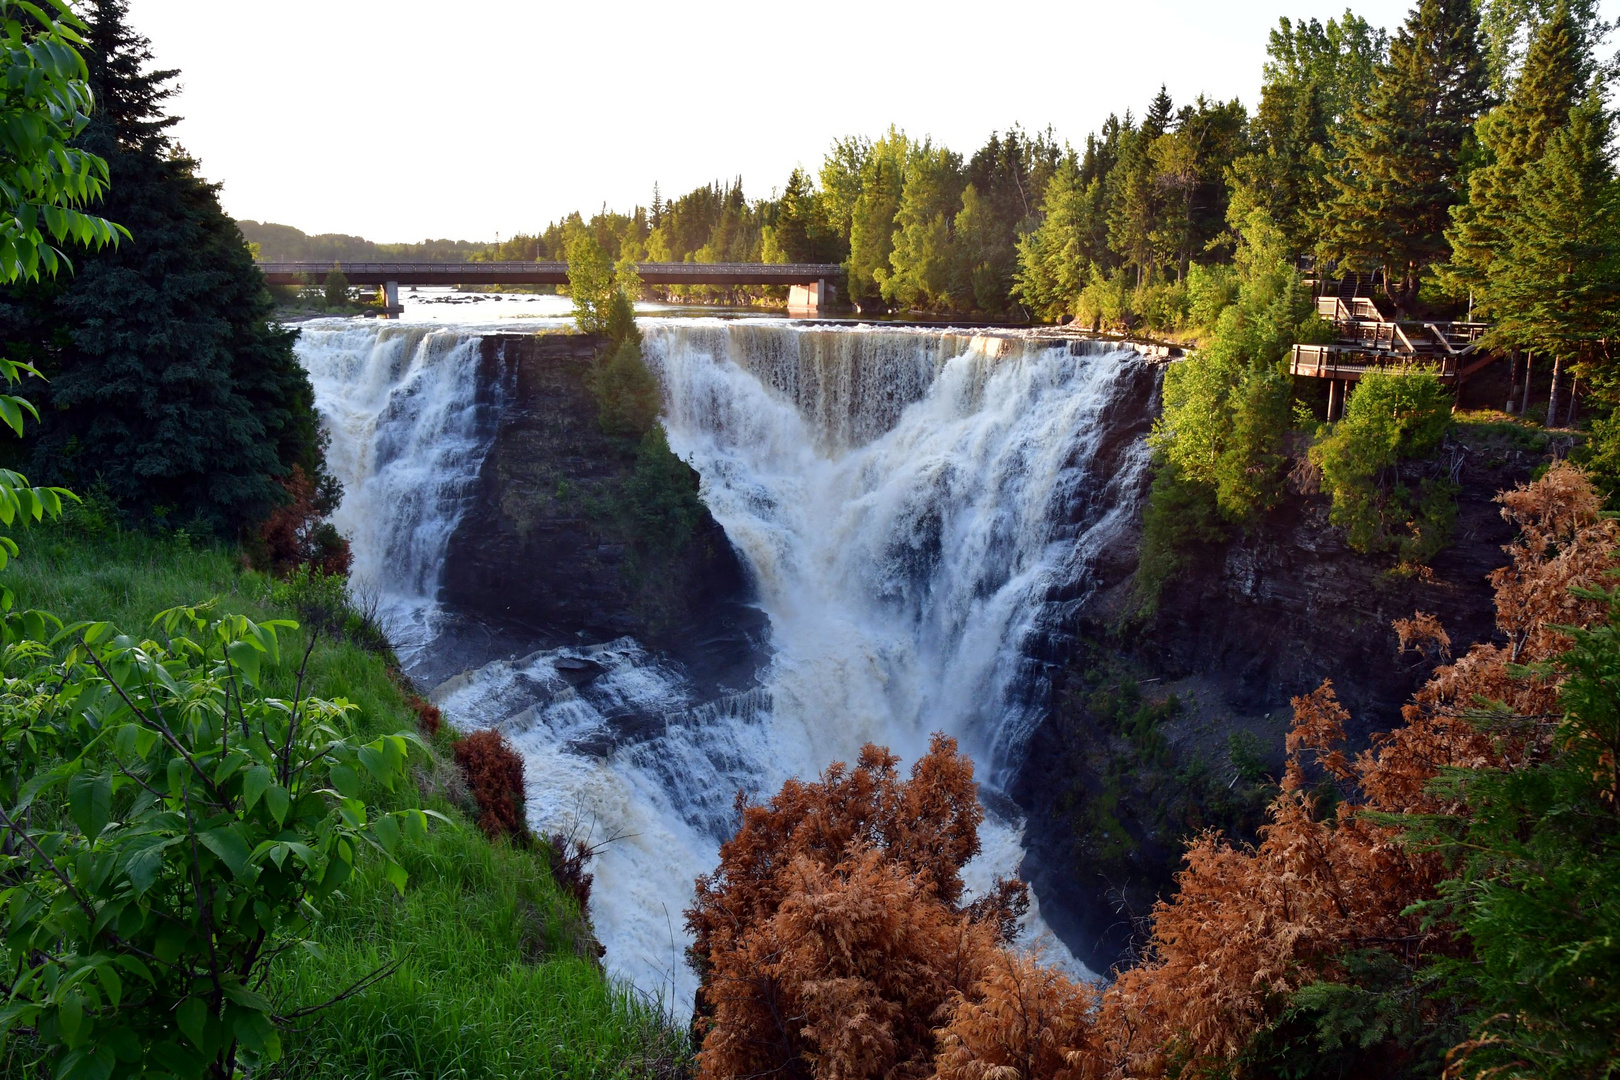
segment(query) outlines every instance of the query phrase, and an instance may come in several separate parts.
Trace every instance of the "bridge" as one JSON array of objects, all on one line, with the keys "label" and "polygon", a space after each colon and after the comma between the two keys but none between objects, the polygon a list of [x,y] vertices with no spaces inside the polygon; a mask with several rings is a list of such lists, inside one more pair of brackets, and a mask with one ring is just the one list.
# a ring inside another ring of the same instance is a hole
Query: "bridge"
[{"label": "bridge", "polygon": [[[388,310],[399,308],[398,286],[515,285],[567,285],[567,264],[556,262],[489,262],[345,263],[337,264],[351,285],[381,287]],[[836,264],[670,263],[638,262],[636,271],[644,283],[659,285],[733,285],[790,286],[789,313],[815,314],[832,303],[830,280],[843,276],[844,268]],[[271,284],[298,285],[321,281],[334,267],[330,262],[260,262],[259,267]]]}]

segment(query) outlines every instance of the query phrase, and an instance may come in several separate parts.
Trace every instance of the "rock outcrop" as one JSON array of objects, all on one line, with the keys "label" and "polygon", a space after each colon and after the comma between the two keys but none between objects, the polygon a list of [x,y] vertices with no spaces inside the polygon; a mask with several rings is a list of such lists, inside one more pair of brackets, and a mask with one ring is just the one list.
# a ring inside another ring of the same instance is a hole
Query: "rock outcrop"
[{"label": "rock outcrop", "polygon": [[749,605],[750,587],[746,572],[720,526],[705,512],[691,539],[674,552],[648,552],[606,506],[635,466],[634,453],[602,431],[588,377],[601,340],[577,334],[493,335],[483,339],[481,383],[498,402],[495,434],[476,489],[448,547],[442,598],[455,610],[471,613],[536,646],[572,644],[630,635],[681,660],[700,682],[745,682],[757,657],[763,617]]},{"label": "rock outcrop", "polygon": [[1012,794],[1028,814],[1026,868],[1048,922],[1098,972],[1129,956],[1154,900],[1169,891],[1185,838],[1209,826],[1248,836],[1262,822],[1268,777],[1280,775],[1283,739],[1291,720],[1290,700],[1330,679],[1352,716],[1348,739],[1358,749],[1399,721],[1401,707],[1434,668],[1437,657],[1400,653],[1392,622],[1421,611],[1438,616],[1459,652],[1496,634],[1490,572],[1508,561],[1502,549],[1513,537],[1493,496],[1527,477],[1548,452],[1537,441],[1462,428],[1445,450],[1460,490],[1454,542],[1433,561],[1432,574],[1400,574],[1390,558],[1357,554],[1328,520],[1328,498],[1297,492],[1249,533],[1196,551],[1164,592],[1158,611],[1146,624],[1120,629],[1129,580],[1122,575],[1079,615],[1054,680],[1049,716],[1036,733]]}]

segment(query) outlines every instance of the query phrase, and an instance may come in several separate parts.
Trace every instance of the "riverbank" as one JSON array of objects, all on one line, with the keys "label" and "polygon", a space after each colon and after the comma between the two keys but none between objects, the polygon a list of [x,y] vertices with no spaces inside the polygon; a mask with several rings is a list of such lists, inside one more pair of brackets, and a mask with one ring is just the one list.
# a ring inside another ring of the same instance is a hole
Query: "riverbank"
[{"label": "riverbank", "polygon": [[[387,964],[398,970],[308,1018],[288,1044],[284,1076],[561,1078],[666,1075],[686,1056],[685,1037],[651,1001],[603,974],[589,926],[536,853],[486,839],[470,822],[468,797],[450,753],[453,736],[447,727],[430,740],[430,756],[412,769],[417,783],[394,793],[370,791],[367,798],[388,810],[422,806],[447,815],[421,847],[410,849],[402,860],[411,877],[403,898],[382,878],[380,862],[363,859],[355,878],[327,905],[314,940],[319,955],[295,949],[278,960],[266,988],[283,1014],[332,1000]],[[23,557],[7,568],[6,583],[16,594],[18,607],[50,610],[65,619],[105,618],[130,633],[143,633],[157,610],[213,598],[221,610],[260,618],[297,618],[296,597],[248,569],[237,551],[119,531],[105,514],[77,510],[65,524],[38,525],[22,538]],[[359,728],[368,737],[416,726],[417,716],[391,669],[391,656],[324,633],[311,653],[307,692],[356,702]],[[291,697],[293,672],[283,669],[270,680],[269,693]],[[303,655],[307,630],[283,636],[284,656]]]}]

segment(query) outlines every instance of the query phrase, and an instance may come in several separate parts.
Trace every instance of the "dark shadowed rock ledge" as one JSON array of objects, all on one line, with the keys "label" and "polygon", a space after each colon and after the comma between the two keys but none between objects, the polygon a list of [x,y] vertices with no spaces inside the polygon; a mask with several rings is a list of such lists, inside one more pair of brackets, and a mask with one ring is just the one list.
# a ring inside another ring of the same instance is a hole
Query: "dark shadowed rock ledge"
[{"label": "dark shadowed rock ledge", "polygon": [[[1132,569],[1111,568],[1111,578],[1077,617],[1056,674],[1047,719],[1036,732],[1011,793],[1028,814],[1026,871],[1049,923],[1082,960],[1101,973],[1131,954],[1154,900],[1167,894],[1186,838],[1209,826],[1249,835],[1263,819],[1264,783],[1243,784],[1232,751],[1234,737],[1257,749],[1273,777],[1279,773],[1291,699],[1330,679],[1352,717],[1348,738],[1355,749],[1400,721],[1400,708],[1433,669],[1434,659],[1400,653],[1391,622],[1420,610],[1439,616],[1458,652],[1496,635],[1489,572],[1507,562],[1503,547],[1514,535],[1492,497],[1528,477],[1546,453],[1497,445],[1469,446],[1465,427],[1453,447],[1461,489],[1454,543],[1435,559],[1432,578],[1392,574],[1393,560],[1353,553],[1329,521],[1326,497],[1296,492],[1251,533],[1197,551],[1166,588],[1158,612],[1147,624],[1120,629]],[[1166,706],[1147,735],[1119,719],[1131,710]]]},{"label": "dark shadowed rock ledge", "polygon": [[577,334],[555,333],[536,335],[491,335],[482,341],[480,389],[496,406],[494,439],[465,512],[449,544],[442,597],[451,608],[495,626],[495,632],[534,647],[597,642],[628,635],[681,661],[700,686],[741,686],[751,680],[764,635],[764,616],[750,605],[751,587],[745,570],[720,526],[705,512],[694,537],[676,553],[651,556],[636,550],[636,539],[598,508],[614,485],[623,481],[633,466],[621,445],[603,434],[587,379],[600,340]]}]

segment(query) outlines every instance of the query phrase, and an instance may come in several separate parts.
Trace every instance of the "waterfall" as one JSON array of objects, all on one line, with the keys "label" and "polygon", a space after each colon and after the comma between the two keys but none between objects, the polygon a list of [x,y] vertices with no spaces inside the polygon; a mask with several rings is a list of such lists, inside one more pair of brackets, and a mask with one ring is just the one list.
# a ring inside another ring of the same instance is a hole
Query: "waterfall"
[{"label": "waterfall", "polygon": [[1087,585],[1086,559],[1130,519],[1147,457],[1140,441],[1106,462],[1100,451],[1117,433],[1107,414],[1134,369],[1135,352],[1092,343],[946,332],[664,322],[648,329],[646,352],[664,380],[669,444],[699,470],[705,502],[754,571],[777,651],[768,681],[784,722],[777,749],[805,765],[850,755],[866,739],[885,743],[908,760],[924,751],[932,730],[955,734],[993,784],[1006,779],[1035,715],[1018,691],[1027,675],[1026,639],[1054,615],[1046,601],[1054,590]]},{"label": "waterfall", "polygon": [[[330,437],[326,463],[345,491],[332,521],[351,542],[354,558],[352,581],[359,593],[378,596],[381,612],[404,657],[429,639],[445,553],[494,434],[490,394],[480,392],[481,337],[454,329],[324,320],[302,330],[295,349],[311,380],[325,431]],[[499,378],[491,389],[497,398],[502,389]]]},{"label": "waterfall", "polygon": [[[699,471],[703,498],[750,568],[771,627],[771,657],[756,686],[705,701],[679,667],[628,638],[493,660],[437,686],[432,695],[456,725],[500,727],[525,756],[531,824],[612,839],[596,862],[591,914],[611,968],[686,1010],[695,986],[682,961],[681,915],[696,875],[713,869],[738,789],[765,798],[790,776],[812,776],[873,740],[914,761],[935,730],[956,736],[990,792],[1007,783],[1045,696],[1038,645],[1098,583],[1093,563],[1133,520],[1145,477],[1142,389],[1154,381],[1133,350],[1037,336],[674,318],[644,322],[647,358],[664,385],[669,445]],[[356,546],[356,571],[430,626],[438,565],[491,435],[479,403],[477,333],[352,326],[306,333],[301,346],[332,441],[332,464],[348,489],[338,523]],[[984,853],[965,873],[970,890],[1018,868],[1020,823],[992,813],[982,831]]]}]

